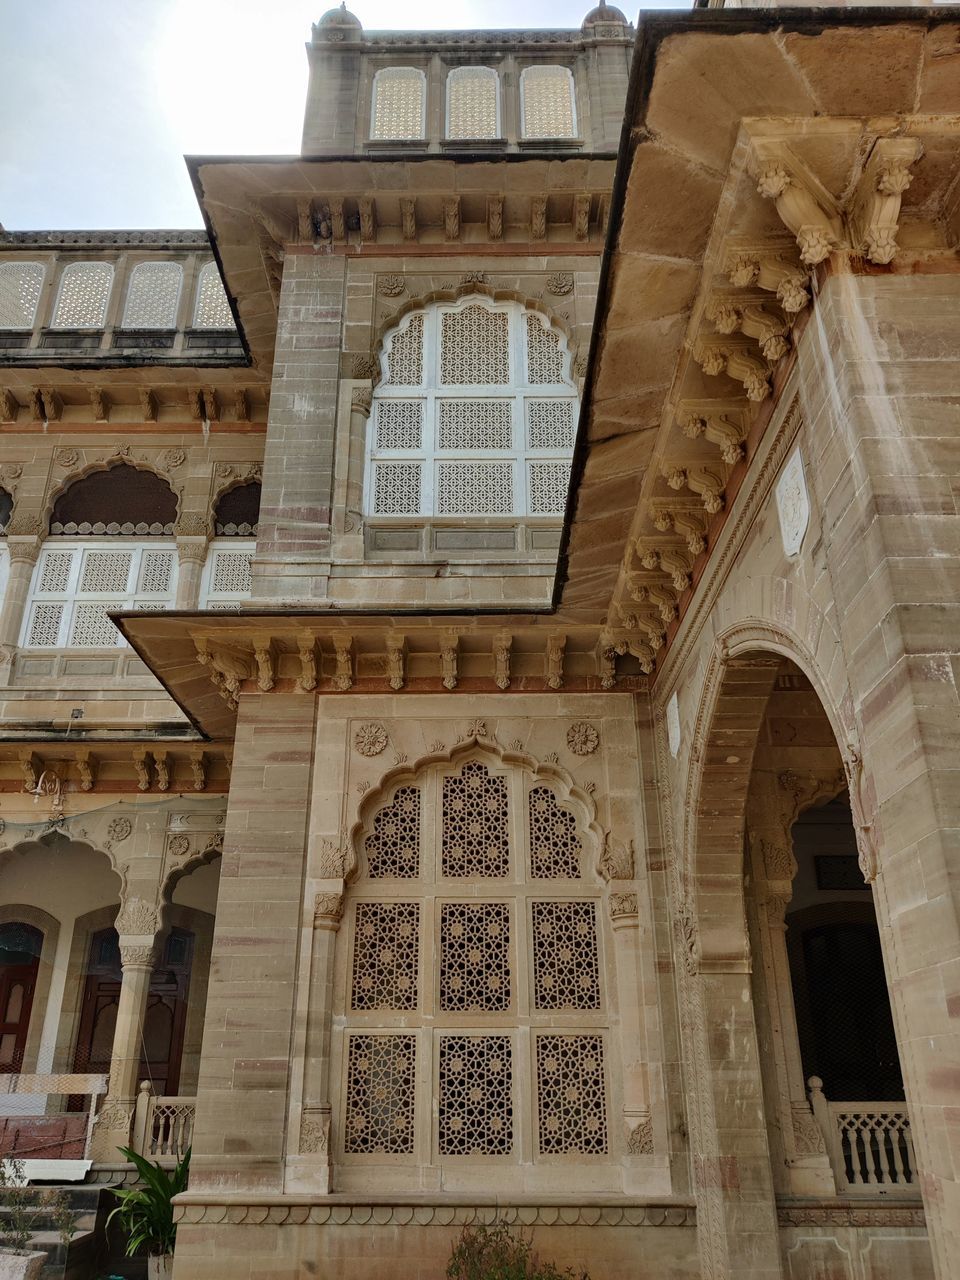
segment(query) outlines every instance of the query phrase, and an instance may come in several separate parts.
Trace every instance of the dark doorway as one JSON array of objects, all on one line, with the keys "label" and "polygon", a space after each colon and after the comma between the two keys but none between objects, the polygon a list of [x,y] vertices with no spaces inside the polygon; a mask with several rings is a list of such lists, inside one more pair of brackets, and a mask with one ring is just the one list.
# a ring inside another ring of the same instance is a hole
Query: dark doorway
[{"label": "dark doorway", "polygon": [[43,934],[34,927],[18,922],[0,925],[0,1073],[16,1073],[21,1072],[36,984],[43,941]]}]

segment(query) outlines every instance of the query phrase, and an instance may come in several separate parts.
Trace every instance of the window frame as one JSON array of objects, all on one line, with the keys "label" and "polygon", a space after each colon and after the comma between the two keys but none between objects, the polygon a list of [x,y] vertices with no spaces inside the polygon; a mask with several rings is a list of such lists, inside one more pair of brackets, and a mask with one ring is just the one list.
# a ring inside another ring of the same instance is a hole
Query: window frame
[{"label": "window frame", "polygon": [[[69,331],[78,330],[96,332],[103,330],[106,326],[111,301],[116,283],[116,268],[113,262],[102,259],[85,259],[65,263],[60,273],[55,300],[51,315],[50,330]],[[66,282],[81,269],[88,266],[95,266],[108,269],[109,277],[103,299],[102,308],[99,319],[96,323],[79,324],[73,323],[59,323],[58,317]]]},{"label": "window frame", "polygon": [[[577,99],[576,77],[571,67],[562,63],[533,62],[522,68],[519,77],[519,141],[524,142],[556,142],[573,143],[580,139],[580,120]],[[528,72],[547,68],[565,72],[568,81],[572,126],[572,132],[568,135],[546,134],[532,134],[527,132],[526,121],[526,100],[524,82]]]},{"label": "window frame", "polygon": [[[468,145],[472,143],[482,143],[487,144],[503,140],[503,96],[500,70],[485,63],[464,63],[449,68],[444,79],[444,142],[457,145]],[[489,71],[495,86],[495,129],[492,135],[474,135],[452,136],[450,130],[451,108],[451,80],[462,72]]]},{"label": "window frame", "polygon": [[[367,141],[371,144],[409,144],[426,143],[428,82],[426,74],[422,68],[406,64],[379,67],[372,76],[370,99],[370,114]],[[374,133],[377,105],[377,97],[382,77],[398,71],[415,73],[419,78],[421,91],[420,102],[420,132],[416,137],[404,138],[380,136]]]},{"label": "window frame", "polygon": [[[123,309],[118,329],[123,330],[141,330],[162,332],[177,329],[179,314],[184,288],[184,272],[182,263],[173,259],[165,258],[163,259],[144,259],[135,263],[130,270],[126,283]],[[178,273],[178,280],[176,292],[172,307],[170,323],[159,325],[128,323],[128,313],[130,308],[132,291],[138,274],[142,268],[152,266],[175,267]]]},{"label": "window frame", "polygon": [[0,263],[0,273],[12,275],[19,269],[21,273],[27,268],[39,268],[40,274],[36,300],[29,323],[18,325],[0,325],[0,333],[16,333],[20,334],[32,332],[36,326],[45,287],[47,283],[47,263],[34,259],[24,259],[14,258]]}]

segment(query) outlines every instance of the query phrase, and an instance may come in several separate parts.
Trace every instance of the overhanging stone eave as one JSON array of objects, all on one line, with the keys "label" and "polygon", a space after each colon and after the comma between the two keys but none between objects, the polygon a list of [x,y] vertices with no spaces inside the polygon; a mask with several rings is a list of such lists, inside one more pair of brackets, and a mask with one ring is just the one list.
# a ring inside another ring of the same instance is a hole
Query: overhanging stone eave
[{"label": "overhanging stone eave", "polygon": [[[688,14],[647,14],[639,27],[599,287],[596,319],[587,370],[575,461],[576,488],[573,509],[561,548],[557,600],[606,613],[627,552],[634,512],[613,501],[598,538],[597,522],[578,519],[576,493],[591,489],[591,513],[622,485],[622,474],[610,465],[609,456],[634,435],[658,434],[656,443],[643,442],[648,458],[659,456],[671,398],[676,396],[681,366],[689,356],[690,322],[702,290],[705,258],[724,195],[724,184],[744,121],[784,114],[783,102],[773,90],[779,73],[799,81],[806,40],[817,42],[819,81],[811,87],[804,110],[799,95],[787,112],[796,121],[824,116],[860,119],[944,107],[945,92],[934,78],[925,42],[930,32],[950,20],[944,11],[875,8],[830,10],[701,10]],[[624,370],[643,370],[648,362],[639,348],[614,363],[606,357],[631,328],[657,336],[658,385],[631,382]],[[867,101],[859,78],[848,66],[852,40],[881,88]],[[644,411],[633,433],[620,417],[604,426],[604,405],[628,405],[632,395]],[[702,127],[697,111],[715,111],[711,86],[723,85],[728,120]],[[626,289],[624,265],[646,263],[652,285],[645,292],[631,275]],[[644,487],[645,472],[637,469],[637,500]],[[622,317],[639,313],[644,325],[626,323]],[[709,67],[710,84],[703,88],[705,67]],[[612,325],[608,318],[619,311],[621,319]]]}]

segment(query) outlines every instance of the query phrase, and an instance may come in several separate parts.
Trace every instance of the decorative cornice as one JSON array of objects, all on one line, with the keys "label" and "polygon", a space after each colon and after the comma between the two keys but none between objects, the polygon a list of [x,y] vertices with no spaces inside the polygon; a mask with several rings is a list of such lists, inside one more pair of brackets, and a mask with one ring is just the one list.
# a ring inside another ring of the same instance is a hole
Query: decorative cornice
[{"label": "decorative cornice", "polygon": [[445,1227],[503,1221],[528,1226],[634,1227],[694,1227],[697,1221],[694,1202],[639,1203],[635,1201],[605,1202],[506,1203],[486,1204],[448,1202],[351,1200],[343,1196],[318,1197],[275,1196],[256,1198],[210,1197],[188,1193],[174,1201],[174,1220],[191,1225],[266,1223],[275,1226],[327,1225],[376,1227],[419,1226]]},{"label": "decorative cornice", "polygon": [[61,249],[76,247],[122,248],[133,247],[210,249],[210,242],[206,232],[199,230],[24,230],[20,231],[0,231],[0,249],[7,248],[15,249],[30,248]]},{"label": "decorative cornice", "polygon": [[778,1225],[798,1227],[812,1226],[819,1227],[880,1227],[925,1228],[926,1220],[922,1204],[897,1204],[869,1205],[838,1201],[833,1203],[828,1202],[806,1205],[777,1205]]}]

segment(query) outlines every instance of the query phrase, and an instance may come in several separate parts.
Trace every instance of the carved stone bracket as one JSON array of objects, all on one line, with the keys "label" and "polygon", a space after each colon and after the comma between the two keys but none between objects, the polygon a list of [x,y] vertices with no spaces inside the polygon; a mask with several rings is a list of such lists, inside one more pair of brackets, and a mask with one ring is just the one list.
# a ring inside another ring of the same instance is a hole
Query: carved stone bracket
[{"label": "carved stone bracket", "polygon": [[877,139],[847,210],[851,248],[866,255],[873,263],[884,264],[891,262],[897,253],[897,237],[902,197],[912,181],[911,167],[920,159],[923,149],[919,139],[905,137]]}]

